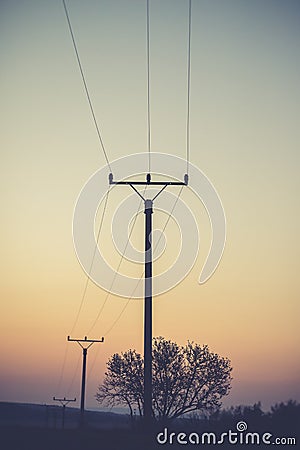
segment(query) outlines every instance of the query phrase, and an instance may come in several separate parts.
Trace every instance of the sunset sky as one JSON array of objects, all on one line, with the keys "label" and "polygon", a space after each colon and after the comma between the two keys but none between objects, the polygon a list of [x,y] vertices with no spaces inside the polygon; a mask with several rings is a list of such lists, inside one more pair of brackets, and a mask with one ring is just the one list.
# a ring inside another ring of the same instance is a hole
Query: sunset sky
[{"label": "sunset sky", "polygon": [[[186,190],[182,196],[197,218],[201,236],[200,250],[195,266],[181,284],[155,299],[153,333],[183,344],[189,340],[208,345],[211,350],[231,359],[234,379],[231,392],[224,402],[225,406],[261,401],[264,409],[275,403],[293,398],[300,401],[299,326],[299,241],[300,217],[299,198],[300,5],[298,0],[193,0],[191,59],[191,124],[190,159],[214,184],[223,203],[227,221],[227,239],[224,254],[218,269],[207,283],[199,286],[198,279],[209,248],[211,237],[208,218],[202,205]],[[77,316],[86,283],[86,276],[77,259],[73,244],[72,219],[77,197],[89,177],[105,163],[85,94],[61,1],[0,0],[1,178],[1,258],[1,341],[0,401],[50,403],[53,396],[80,397],[81,351],[77,343],[67,343],[66,337],[106,338],[104,344],[95,344],[88,352],[87,408],[99,407],[93,396],[104,375],[106,361],[114,353],[133,348],[143,352],[143,301],[130,301],[120,319],[115,323],[127,300],[112,295],[108,298],[96,324],[89,332],[107,296],[104,290],[90,282],[77,322]],[[68,0],[67,5],[87,82],[109,160],[147,151],[146,0]],[[150,38],[152,150],[185,158],[188,0],[150,0]],[[122,188],[111,196],[100,243],[110,256],[116,269],[120,258],[110,245],[110,218],[128,193]],[[139,214],[132,237],[135,246],[143,248],[143,214]],[[171,220],[168,239],[170,264],[176,239],[175,225]],[[165,216],[159,213],[153,216],[155,225],[163,225]]]}]

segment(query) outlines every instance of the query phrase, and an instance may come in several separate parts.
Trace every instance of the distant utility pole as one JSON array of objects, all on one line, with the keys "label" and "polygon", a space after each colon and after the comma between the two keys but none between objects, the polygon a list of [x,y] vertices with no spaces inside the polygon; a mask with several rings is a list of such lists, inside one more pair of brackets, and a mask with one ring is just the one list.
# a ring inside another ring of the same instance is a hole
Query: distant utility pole
[{"label": "distant utility pole", "polygon": [[78,343],[82,349],[83,351],[82,377],[81,394],[80,416],[80,425],[83,426],[84,424],[84,416],[85,398],[86,376],[86,368],[87,354],[87,350],[95,343],[100,343],[104,342],[104,337],[103,337],[99,340],[97,340],[87,339],[87,336],[84,337],[84,339],[73,339],[68,336],[67,339],[69,341],[73,341]]},{"label": "distant utility pole", "polygon": [[54,395],[53,400],[56,401],[60,402],[63,408],[62,417],[62,427],[64,430],[65,420],[65,408],[67,404],[71,402],[75,402],[76,400],[76,398],[72,399],[67,399],[66,397],[62,398],[56,398]]},{"label": "distant utility pole", "polygon": [[[188,174],[184,174],[184,182],[172,181],[151,181],[151,175],[149,172],[146,176],[146,181],[114,181],[112,172],[109,175],[109,185],[126,185],[131,187],[144,202],[145,224],[145,265],[144,288],[144,414],[145,422],[150,423],[152,416],[152,250],[153,242],[151,242],[153,205],[155,199],[169,186],[188,186]],[[151,199],[145,199],[135,186],[153,186],[160,187],[160,189],[156,195]]]}]

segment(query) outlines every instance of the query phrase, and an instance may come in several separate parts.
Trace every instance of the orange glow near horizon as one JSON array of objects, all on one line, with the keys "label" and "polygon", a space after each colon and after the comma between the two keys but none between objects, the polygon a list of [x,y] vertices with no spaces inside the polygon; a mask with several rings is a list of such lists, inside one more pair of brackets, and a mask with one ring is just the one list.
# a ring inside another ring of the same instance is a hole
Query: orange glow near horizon
[{"label": "orange glow near horizon", "polygon": [[[153,335],[166,337],[184,345],[189,340],[209,345],[211,350],[231,359],[234,379],[232,391],[225,401],[226,405],[261,401],[266,408],[275,403],[293,398],[299,401],[299,220],[299,59],[299,5],[292,1],[265,5],[256,0],[252,2],[195,2],[193,12],[191,102],[191,162],[200,168],[215,185],[224,206],[227,222],[227,240],[224,254],[216,272],[206,284],[198,285],[198,278],[209,248],[211,236],[208,218],[202,205],[186,190],[183,197],[195,214],[200,231],[200,251],[194,267],[182,283],[153,301]],[[93,397],[104,375],[106,363],[111,354],[133,348],[143,352],[143,301],[133,299],[119,317],[128,300],[111,295],[91,282],[88,286],[78,319],[75,323],[87,279],[75,255],[72,234],[72,220],[75,202],[85,182],[104,162],[84,94],[62,8],[54,2],[34,2],[30,0],[25,5],[3,2],[0,7],[0,49],[2,53],[1,158],[1,223],[1,347],[0,400],[48,403],[54,395],[80,396],[81,352],[78,345],[66,341],[67,336],[105,338],[104,344],[94,345],[88,352],[87,407],[99,406]],[[110,160],[147,149],[144,8],[131,0],[120,2],[91,2],[89,9],[76,2],[70,2],[69,8],[93,101]],[[184,1],[153,2],[151,46],[152,150],[185,157],[186,86],[186,6]],[[126,194],[113,193],[108,204],[105,227],[99,242],[115,269],[120,258],[110,239],[110,220],[118,203]],[[166,232],[169,248],[154,269],[165,269],[178,250],[179,232],[171,220]],[[142,213],[137,221],[132,239],[133,246],[144,248]],[[157,224],[164,224],[164,214],[153,215]],[[92,331],[88,333],[100,310],[99,319]],[[141,269],[135,266],[129,269],[134,273]]]}]

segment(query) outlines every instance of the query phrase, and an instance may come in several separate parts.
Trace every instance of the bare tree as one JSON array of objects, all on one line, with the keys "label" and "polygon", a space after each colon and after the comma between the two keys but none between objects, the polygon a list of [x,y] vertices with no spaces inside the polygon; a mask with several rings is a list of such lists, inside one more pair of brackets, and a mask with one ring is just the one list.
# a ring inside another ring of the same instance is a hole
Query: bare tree
[{"label": "bare tree", "polygon": [[[160,337],[153,339],[153,415],[159,418],[176,418],[191,411],[212,412],[220,408],[221,404],[221,398],[229,393],[231,380],[231,365],[229,360],[209,351],[208,346],[189,342],[184,346],[180,346],[174,342]],[[120,354],[115,354],[108,360],[104,381],[99,387],[96,396],[96,400],[109,406],[127,405],[132,416],[135,407],[143,416],[143,357],[133,349]]]}]

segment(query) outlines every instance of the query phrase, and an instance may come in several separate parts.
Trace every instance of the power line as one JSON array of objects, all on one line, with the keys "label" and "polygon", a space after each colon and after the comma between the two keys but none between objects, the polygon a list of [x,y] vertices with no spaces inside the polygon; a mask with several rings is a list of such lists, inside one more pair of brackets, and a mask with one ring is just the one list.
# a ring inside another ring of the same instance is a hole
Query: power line
[{"label": "power line", "polygon": [[60,374],[57,385],[57,392],[59,392],[61,387],[63,377],[65,368],[66,362],[68,351],[68,346],[66,345],[64,353],[63,360],[61,368]]},{"label": "power line", "polygon": [[190,146],[190,93],[191,63],[191,24],[192,4],[192,0],[189,0],[189,6],[188,29],[188,50],[187,73],[187,109],[186,132],[186,149],[187,169],[187,175],[189,172]]},{"label": "power line", "polygon": [[[130,298],[129,298],[119,314],[112,324],[104,334],[106,336],[110,333],[120,319],[123,314],[128,306],[133,297],[135,290]],[[93,371],[98,355],[99,351],[99,347],[98,347],[95,353],[95,355],[92,363],[90,367],[89,374],[91,375]],[[142,277],[141,277],[139,281],[141,281]]]},{"label": "power line", "polygon": [[[116,269],[114,273],[113,279],[111,283],[110,287],[107,293],[104,301],[98,313],[87,334],[90,334],[91,332],[94,328],[97,323],[106,304],[111,294],[111,291],[115,281],[117,275],[125,255],[134,228],[136,223],[137,217],[141,207],[142,201],[141,199],[135,216],[134,219],[132,227],[127,238],[126,244],[122,253],[120,260]],[[147,187],[145,187],[143,193],[144,196]]]},{"label": "power line", "polygon": [[147,6],[146,4],[147,12],[147,28],[146,32],[147,36],[147,115],[148,137],[148,173],[152,172],[151,171],[150,159],[151,145],[151,132],[150,111],[150,27],[149,20],[150,22],[149,13],[149,0],[147,0]]},{"label": "power line", "polygon": [[75,319],[72,329],[70,334],[72,334],[77,323],[79,318],[80,313],[82,309],[88,286],[90,280],[90,276],[94,261],[96,253],[98,246],[100,235],[102,228],[108,200],[110,189],[106,193],[104,206],[103,210],[100,223],[95,246],[94,251],[89,270],[88,276],[87,276],[85,285],[81,301],[76,318]]},{"label": "power line", "polygon": [[84,86],[85,91],[89,105],[93,120],[97,133],[103,153],[107,164],[109,168],[111,172],[111,167],[108,158],[100,131],[95,114],[91,99],[87,85],[86,79],[83,70],[79,55],[79,54],[76,43],[75,38],[71,24],[65,0],[62,0],[69,29],[72,41],[76,56],[79,68]]},{"label": "power line", "polygon": [[[88,285],[90,281],[90,275],[94,261],[99,242],[101,232],[104,220],[104,216],[105,216],[110,188],[106,194],[105,199],[104,206],[97,235],[96,242],[93,255],[90,266],[88,276],[86,277],[86,281],[81,300],[76,317],[72,326],[70,334],[72,334],[78,322],[81,311],[83,306],[87,291]],[[57,390],[59,393],[62,382],[67,358],[68,350],[69,346],[66,345],[60,374],[57,386]],[[76,366],[71,385],[73,385],[76,369],[77,371],[77,366]]]},{"label": "power line", "polygon": [[69,384],[67,391],[67,395],[70,395],[70,393],[73,388],[74,383],[75,381],[76,375],[77,375],[79,371],[80,355],[79,353],[77,358],[75,367],[72,378],[71,382]]},{"label": "power line", "polygon": [[[114,275],[113,280],[108,291],[105,299],[94,321],[87,334],[89,334],[93,330],[96,325],[107,302],[109,297],[111,294],[111,290],[115,281],[117,274],[125,255],[127,247],[131,237],[137,219],[138,213],[140,209],[142,201],[141,199],[138,207],[137,212],[134,219],[133,224],[131,229],[123,252],[117,268]],[[130,302],[133,298],[135,292],[139,284],[142,280],[145,272],[143,271],[131,295],[122,309],[119,314],[111,325],[104,334],[106,336],[111,332],[118,322],[127,308]],[[164,233],[180,197],[184,186],[181,186],[174,203],[172,208],[169,214],[162,230],[162,233]],[[90,368],[90,374],[92,373],[99,350],[99,347],[96,352],[95,357],[92,364]],[[154,248],[154,253],[157,248],[161,239],[162,235],[161,234]],[[143,195],[145,195],[146,187],[143,192]],[[72,385],[75,378],[73,376]]]},{"label": "power line", "polygon": [[129,303],[132,299],[132,297],[130,297],[127,301],[126,303],[117,317],[114,321],[113,323],[108,329],[105,334],[106,337],[112,330],[120,319],[123,314],[125,311]]},{"label": "power line", "polygon": [[[175,184],[181,184],[182,186],[171,211],[168,217],[163,230],[164,231],[170,219],[178,200],[184,185],[187,185],[189,164],[190,142],[190,78],[191,32],[191,0],[189,0],[189,18],[188,41],[187,95],[186,145],[187,167],[187,174],[185,175],[183,183],[173,183],[165,182],[165,186],[159,193],[168,185]],[[154,182],[150,183],[151,155],[151,132],[150,99],[150,35],[149,0],[147,0],[147,114],[148,136],[148,167],[147,184],[159,184]],[[63,0],[64,7],[75,52],[89,105],[102,149],[105,158],[110,170],[111,168],[97,122],[80,60],[65,1]],[[107,294],[104,302],[89,332],[94,328],[108,299],[111,290],[124,257],[135,223],[137,216],[137,212],[133,226],[127,240],[127,242],[117,269],[115,272],[110,289]],[[152,246],[149,238],[152,226],[152,219],[151,219],[153,199],[149,200],[144,199],[145,203],[145,213],[150,224],[146,230],[146,245]],[[151,407],[151,371],[147,370],[147,388],[144,393],[147,415],[150,419]],[[146,315],[145,318],[145,330],[148,329],[147,336],[147,346],[148,366],[151,370],[151,358],[148,354],[151,348],[152,338],[152,306],[151,307],[151,329],[149,320],[146,328]],[[147,268],[147,260],[145,263],[145,270],[142,277],[145,273],[145,283],[150,278],[151,288],[151,293],[145,296],[145,308],[147,299],[151,300],[152,305],[152,256]],[[83,340],[68,338],[68,340],[77,341],[83,349],[84,362],[83,366],[85,367],[85,360],[88,348],[83,347],[80,342],[101,342],[103,341],[87,340],[86,336]],[[77,323],[87,289],[88,283],[90,278],[88,277],[79,310],[72,331]],[[110,328],[110,332],[122,315],[133,296],[135,290],[129,299],[114,323]],[[132,184],[141,184],[140,182],[132,183],[119,182],[114,184],[129,184],[135,189]],[[84,374],[84,384],[82,381],[82,392],[84,392],[85,386],[85,371]],[[82,413],[84,410],[84,396],[82,393]],[[95,257],[96,247],[91,265],[90,272]],[[146,373],[145,375],[145,386],[146,384]],[[98,237],[101,234],[99,229]],[[156,247],[160,241],[159,238]],[[151,266],[151,272],[148,271]],[[151,334],[151,339],[148,338]],[[141,277],[138,283],[141,281]]]}]

